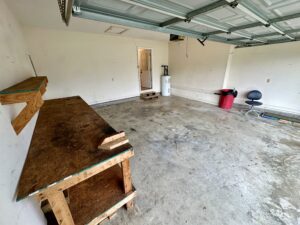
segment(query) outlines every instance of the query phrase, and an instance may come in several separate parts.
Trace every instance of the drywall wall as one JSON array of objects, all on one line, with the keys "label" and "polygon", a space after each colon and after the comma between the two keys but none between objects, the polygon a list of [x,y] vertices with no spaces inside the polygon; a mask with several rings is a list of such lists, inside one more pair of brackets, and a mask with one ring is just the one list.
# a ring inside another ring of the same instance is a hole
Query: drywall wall
[{"label": "drywall wall", "polygon": [[168,41],[155,41],[107,35],[47,29],[32,27],[24,27],[24,30],[29,49],[38,74],[48,76],[49,81],[48,88],[45,98],[55,98],[75,95],[79,95],[90,104],[99,103],[136,96],[140,95],[140,83],[137,65],[138,47],[148,48],[152,48],[153,66],[153,90],[160,91],[160,77],[162,73],[161,65],[168,62]]},{"label": "drywall wall", "polygon": [[[16,202],[15,197],[17,185],[27,153],[28,148],[36,119],[36,115],[18,136],[15,133],[10,122],[23,105],[18,105],[0,106],[0,135],[1,139],[0,144],[0,201],[0,225],[31,225],[46,224],[45,220],[36,203],[31,199],[25,199],[20,202]],[[21,30],[16,20],[7,7],[6,3],[2,0],[0,0],[0,77],[1,75],[0,89],[3,89],[32,75],[33,71],[29,61]]]},{"label": "drywall wall", "polygon": [[239,91],[239,95],[235,102],[240,103],[244,103],[247,92],[255,89],[260,90],[263,94],[262,102],[264,103],[263,107],[268,109],[291,113],[300,114],[300,42],[296,42],[294,43],[280,44],[260,47],[236,49],[234,50],[227,83],[227,87],[231,88],[235,88]]},{"label": "drywall wall", "polygon": [[175,95],[201,101],[217,105],[219,97],[213,93],[215,92],[223,87],[224,77],[229,53],[230,49],[230,45],[213,42],[205,41],[205,47],[200,44],[196,39],[188,38],[180,42],[169,42],[169,73],[171,76],[172,94]]}]

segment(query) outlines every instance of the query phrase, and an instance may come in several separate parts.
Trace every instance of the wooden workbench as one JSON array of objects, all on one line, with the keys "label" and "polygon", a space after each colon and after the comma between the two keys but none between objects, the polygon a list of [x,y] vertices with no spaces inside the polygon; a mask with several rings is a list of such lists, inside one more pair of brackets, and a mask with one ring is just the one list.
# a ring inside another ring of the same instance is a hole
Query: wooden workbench
[{"label": "wooden workbench", "polygon": [[[129,158],[134,155],[132,146],[128,143],[111,150],[98,150],[98,144],[106,137],[114,134],[117,132],[79,97],[65,98],[45,101],[44,105],[41,107],[25,164],[20,179],[18,188],[17,201],[29,196],[35,196],[39,202],[47,200],[48,201],[59,224],[70,225],[97,224],[112,214],[119,208],[125,205],[129,208],[133,206],[132,200],[135,196],[135,191],[132,185],[129,162]],[[68,190],[69,196],[69,204],[65,198],[63,190]]]}]

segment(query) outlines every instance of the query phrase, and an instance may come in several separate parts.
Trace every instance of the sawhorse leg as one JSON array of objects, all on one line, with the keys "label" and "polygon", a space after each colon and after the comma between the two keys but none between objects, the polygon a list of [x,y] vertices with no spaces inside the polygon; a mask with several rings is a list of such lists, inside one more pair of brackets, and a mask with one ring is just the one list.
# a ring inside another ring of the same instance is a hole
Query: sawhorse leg
[{"label": "sawhorse leg", "polygon": [[[124,190],[126,194],[132,191],[133,187],[132,186],[131,174],[130,167],[130,163],[128,158],[121,163],[122,167],[123,176]],[[126,204],[126,208],[129,209],[133,207],[133,200],[132,200],[127,203]]]},{"label": "sawhorse leg", "polygon": [[48,193],[47,198],[54,214],[56,218],[59,225],[74,225],[74,222],[68,205],[63,192],[61,191],[56,191],[49,194]]}]

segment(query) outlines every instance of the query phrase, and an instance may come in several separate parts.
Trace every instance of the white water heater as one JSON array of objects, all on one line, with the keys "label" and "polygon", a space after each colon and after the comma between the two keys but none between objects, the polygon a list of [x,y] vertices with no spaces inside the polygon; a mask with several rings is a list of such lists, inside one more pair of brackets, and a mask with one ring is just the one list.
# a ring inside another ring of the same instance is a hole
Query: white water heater
[{"label": "white water heater", "polygon": [[171,76],[167,75],[163,75],[162,77],[161,75],[162,91],[162,96],[170,96],[171,94]]}]

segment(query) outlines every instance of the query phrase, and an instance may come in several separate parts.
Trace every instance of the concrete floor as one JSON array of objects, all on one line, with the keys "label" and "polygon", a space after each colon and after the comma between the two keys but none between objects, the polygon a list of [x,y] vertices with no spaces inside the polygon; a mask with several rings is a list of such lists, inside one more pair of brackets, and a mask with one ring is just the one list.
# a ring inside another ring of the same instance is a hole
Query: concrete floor
[{"label": "concrete floor", "polygon": [[128,213],[125,209],[119,210],[116,216],[110,221],[103,222],[106,225],[151,225],[173,224],[180,225],[186,224],[195,225],[246,225],[250,224],[271,225],[300,225],[300,127],[280,124],[272,121],[255,118],[247,118],[235,109],[229,113],[211,105],[177,97],[162,98],[158,100],[148,101],[139,100],[96,108],[96,111],[116,129],[125,131],[135,149],[135,157],[131,160],[132,164],[133,181],[138,193],[134,210]]}]

